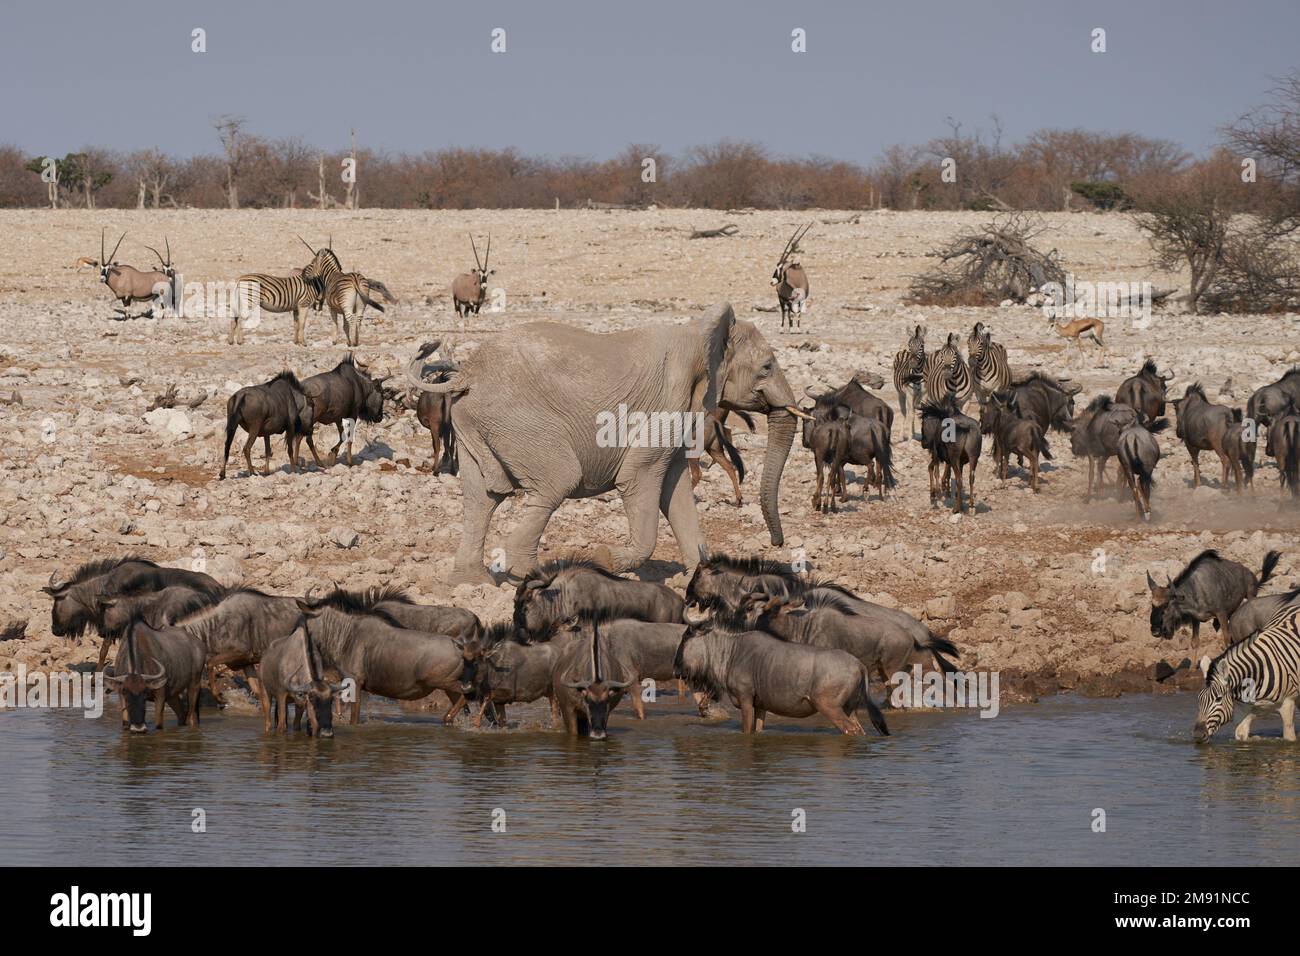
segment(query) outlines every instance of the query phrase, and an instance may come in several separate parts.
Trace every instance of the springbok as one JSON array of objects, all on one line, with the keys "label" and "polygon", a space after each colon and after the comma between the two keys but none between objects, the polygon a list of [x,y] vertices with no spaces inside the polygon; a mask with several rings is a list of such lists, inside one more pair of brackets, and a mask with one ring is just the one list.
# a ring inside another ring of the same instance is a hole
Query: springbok
[{"label": "springbok", "polygon": [[798,261],[790,258],[798,252],[798,244],[811,227],[810,223],[801,230],[797,229],[785,246],[771,277],[770,284],[776,288],[781,314],[781,332],[785,329],[787,319],[792,330],[796,328],[796,315],[801,329],[801,317],[805,310],[809,295],[809,280],[806,272]]},{"label": "springbok", "polygon": [[1049,315],[1049,321],[1057,333],[1073,343],[1078,349],[1082,359],[1082,338],[1089,338],[1098,346],[1101,358],[1105,358],[1105,344],[1103,338],[1105,325],[1102,320],[1095,318],[1082,318],[1063,323],[1059,322],[1053,317]]}]

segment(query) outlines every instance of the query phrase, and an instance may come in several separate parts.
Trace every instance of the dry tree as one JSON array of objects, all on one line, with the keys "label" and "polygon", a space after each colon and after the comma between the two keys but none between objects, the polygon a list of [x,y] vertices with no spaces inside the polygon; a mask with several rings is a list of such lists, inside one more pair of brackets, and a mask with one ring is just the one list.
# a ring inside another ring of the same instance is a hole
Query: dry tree
[{"label": "dry tree", "polygon": [[1047,229],[1041,220],[1017,212],[995,220],[977,229],[961,233],[930,254],[940,260],[939,268],[912,278],[907,300],[915,304],[948,306],[997,304],[1006,300],[1022,302],[1048,282],[1065,284],[1066,278],[1057,249],[1043,254],[1031,243]]}]

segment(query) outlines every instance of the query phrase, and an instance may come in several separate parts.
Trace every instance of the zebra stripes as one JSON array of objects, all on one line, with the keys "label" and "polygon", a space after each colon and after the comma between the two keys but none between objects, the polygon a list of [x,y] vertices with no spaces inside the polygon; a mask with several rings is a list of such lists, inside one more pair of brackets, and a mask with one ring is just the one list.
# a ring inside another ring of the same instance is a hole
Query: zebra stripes
[{"label": "zebra stripes", "polygon": [[893,382],[898,395],[900,413],[908,415],[907,393],[910,389],[913,397],[912,408],[913,417],[918,413],[921,399],[922,379],[925,362],[924,333],[922,326],[917,325],[906,346],[895,355],[893,362]]},{"label": "zebra stripes", "polygon": [[1193,732],[1196,741],[1206,740],[1231,719],[1237,702],[1245,704],[1252,709],[1235,730],[1236,740],[1248,740],[1251,722],[1259,713],[1277,711],[1282,718],[1284,739],[1296,741],[1294,721],[1297,697],[1300,693],[1300,607],[1288,606],[1281,609],[1268,625],[1251,637],[1232,645],[1212,662],[1203,661],[1202,666],[1206,673],[1206,685],[1199,695],[1197,717]]},{"label": "zebra stripes", "polygon": [[304,327],[306,308],[320,308],[321,286],[310,278],[296,276],[282,277],[265,274],[249,274],[239,277],[234,312],[228,336],[228,344],[242,344],[245,321],[262,311],[276,313],[294,312],[294,344],[305,345]]},{"label": "zebra stripes", "polygon": [[926,356],[923,371],[923,382],[927,401],[938,404],[944,402],[949,394],[953,395],[958,411],[962,408],[970,396],[973,386],[970,370],[960,353],[957,333],[950,333],[945,346]]},{"label": "zebra stripes", "polygon": [[969,366],[972,372],[974,389],[981,404],[985,402],[992,393],[1004,390],[1009,387],[1011,380],[1010,368],[1005,347],[992,341],[991,332],[984,328],[982,323],[977,323],[968,339]]},{"label": "zebra stripes", "polygon": [[388,301],[396,301],[383,284],[355,272],[343,272],[340,261],[331,248],[323,248],[315,252],[312,262],[302,271],[305,278],[319,280],[323,290],[322,297],[329,310],[335,325],[337,339],[340,315],[346,344],[355,346],[359,344],[359,335],[362,316],[368,304],[383,313],[383,306],[369,297],[372,287]]}]

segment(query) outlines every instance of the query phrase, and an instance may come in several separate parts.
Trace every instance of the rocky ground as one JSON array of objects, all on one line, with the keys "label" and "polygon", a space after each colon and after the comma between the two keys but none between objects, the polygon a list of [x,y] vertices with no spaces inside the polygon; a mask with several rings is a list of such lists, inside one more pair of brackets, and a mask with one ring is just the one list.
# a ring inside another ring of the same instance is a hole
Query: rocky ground
[{"label": "rocky ground", "polygon": [[[384,280],[402,303],[364,326],[360,356],[374,367],[397,370],[430,338],[454,340],[462,354],[488,338],[544,316],[600,330],[680,320],[724,299],[763,329],[797,392],[814,383],[840,384],[862,367],[890,378],[891,358],[915,323],[925,324],[930,346],[980,320],[1007,346],[1013,365],[1071,376],[1084,387],[1079,401],[1113,389],[1151,354],[1178,374],[1170,394],[1201,380],[1212,399],[1237,405],[1300,358],[1300,316],[1198,317],[1159,313],[1145,330],[1122,318],[1107,321],[1107,358],[1074,354],[1031,307],[937,309],[902,305],[909,276],[935,264],[925,253],[954,232],[988,218],[974,213],[714,213],[702,211],[596,212],[420,212],[376,211],[0,212],[8,252],[0,263],[0,416],[7,441],[0,448],[0,625],[26,622],[25,637],[0,643],[0,668],[63,666],[95,657],[95,638],[69,641],[50,635],[46,579],[95,558],[133,553],[276,591],[299,592],[312,584],[400,583],[419,599],[455,601],[492,620],[508,614],[510,590],[443,584],[461,530],[458,480],[431,474],[429,436],[403,407],[378,426],[360,426],[358,464],[290,476],[277,440],[271,477],[249,477],[235,460],[228,480],[218,481],[226,396],[288,367],[303,376],[330,368],[343,356],[325,316],[312,317],[307,348],[293,347],[289,317],[269,315],[240,348],[225,345],[225,321],[205,316],[112,322],[111,299],[95,274],[72,268],[77,256],[99,256],[99,228],[128,233],[117,259],[143,266],[166,234],[186,282],[226,281],[248,271],[286,272],[310,258],[295,234],[318,246],[329,235],[345,266]],[[1292,581],[1297,512],[1282,498],[1272,462],[1260,468],[1254,490],[1239,496],[1219,489],[1215,464],[1208,485],[1192,492],[1189,458],[1170,432],[1162,437],[1152,523],[1137,523],[1130,499],[1083,500],[1087,469],[1056,432],[1039,496],[1019,473],[999,482],[987,457],[977,474],[977,515],[960,517],[929,507],[925,458],[900,415],[893,434],[899,488],[887,501],[863,500],[860,482],[839,514],[819,515],[810,508],[814,471],[809,452],[795,445],[781,490],[786,547],[770,548],[755,498],[757,476],[746,479],[746,505],[734,508],[726,475],[712,467],[697,491],[702,521],[713,548],[790,560],[799,557],[871,599],[921,614],[960,646],[964,668],[996,668],[1024,696],[1066,688],[1101,694],[1157,689],[1148,676],[1158,661],[1192,657],[1190,636],[1159,643],[1148,634],[1145,573],[1172,574],[1203,548],[1215,547],[1256,570],[1270,547],[1284,551],[1276,588]],[[1145,241],[1127,218],[1111,215],[1048,215],[1041,245],[1057,248],[1079,279],[1178,285],[1181,277],[1151,273]],[[767,278],[791,229],[810,218],[815,224],[802,246],[813,286],[801,333],[779,334]],[[493,235],[492,260],[502,308],[473,319],[462,337],[445,290],[452,274],[473,264],[466,233]],[[613,496],[565,504],[542,543],[550,555],[623,538],[627,525]],[[685,584],[666,522],[645,576]],[[743,457],[757,470],[765,437],[737,432]],[[690,229],[738,224],[736,238],[689,241]],[[514,523],[509,503],[500,510],[487,547],[500,545]],[[175,385],[178,408],[147,412],[151,399]]]}]

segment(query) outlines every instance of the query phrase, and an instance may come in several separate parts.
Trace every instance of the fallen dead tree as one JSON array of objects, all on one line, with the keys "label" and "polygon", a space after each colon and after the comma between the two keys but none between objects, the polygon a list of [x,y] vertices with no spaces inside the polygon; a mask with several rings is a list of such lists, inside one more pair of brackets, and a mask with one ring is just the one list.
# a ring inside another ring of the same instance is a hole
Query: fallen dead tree
[{"label": "fallen dead tree", "polygon": [[961,233],[931,254],[941,261],[936,269],[913,278],[906,300],[915,304],[948,306],[997,304],[1006,300],[1021,303],[1046,283],[1055,282],[1065,286],[1066,276],[1056,249],[1043,254],[1031,242],[1046,229],[1037,219],[1020,214],[1014,214],[989,223],[978,229]]},{"label": "fallen dead tree", "polygon": [[726,237],[733,237],[740,231],[735,224],[729,223],[717,229],[701,230],[694,230],[689,237],[691,239],[696,239]]}]

